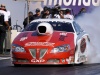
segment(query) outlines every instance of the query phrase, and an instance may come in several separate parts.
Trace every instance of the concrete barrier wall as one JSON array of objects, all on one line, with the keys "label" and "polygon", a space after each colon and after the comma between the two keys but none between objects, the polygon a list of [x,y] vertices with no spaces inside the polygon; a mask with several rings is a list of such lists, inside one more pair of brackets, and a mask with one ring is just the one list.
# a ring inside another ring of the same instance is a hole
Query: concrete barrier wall
[{"label": "concrete barrier wall", "polygon": [[11,49],[11,45],[13,41],[20,32],[17,32],[17,30],[12,30],[10,31],[6,31],[6,37],[4,43],[4,48],[5,50],[10,49]]}]

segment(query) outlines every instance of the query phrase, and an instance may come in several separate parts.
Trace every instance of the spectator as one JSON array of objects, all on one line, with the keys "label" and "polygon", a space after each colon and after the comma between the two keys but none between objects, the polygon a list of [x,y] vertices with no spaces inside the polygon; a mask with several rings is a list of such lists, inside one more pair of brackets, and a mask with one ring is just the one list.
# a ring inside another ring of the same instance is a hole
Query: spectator
[{"label": "spectator", "polygon": [[[34,20],[33,12],[30,11],[28,14],[29,18],[29,23],[33,20]],[[24,28],[27,26],[28,22],[28,17],[26,17],[23,22]]]},{"label": "spectator", "polygon": [[0,54],[4,53],[3,52],[3,43],[6,36],[6,29],[7,27],[9,31],[10,30],[10,26],[8,22],[8,18],[9,20],[8,15],[6,11],[5,6],[5,5],[2,4],[0,8]]},{"label": "spectator", "polygon": [[41,11],[41,14],[44,14],[45,11],[49,9],[48,8],[47,6],[44,6],[43,11]]},{"label": "spectator", "polygon": [[11,25],[12,25],[11,22],[11,15],[10,11],[7,10],[7,14],[8,14],[9,21],[8,21],[11,28],[12,28]]},{"label": "spectator", "polygon": [[[6,22],[3,24],[8,25],[9,22],[9,26],[6,26],[6,28],[7,30],[11,30],[11,14],[10,14],[10,11],[9,11],[6,9],[6,6],[3,4],[0,5],[1,14],[4,14],[4,17],[5,19],[8,19],[8,22]],[[5,14],[5,12],[7,13]],[[3,12],[3,13],[2,13]],[[6,15],[6,16],[5,16]]]},{"label": "spectator", "polygon": [[52,14],[52,18],[56,18],[60,19],[60,14],[59,13],[61,8],[59,4],[56,4],[52,10],[53,11]]},{"label": "spectator", "polygon": [[68,19],[69,19],[73,20],[74,18],[73,14],[72,16],[71,14],[71,10],[70,9],[66,9],[66,13],[63,18]]},{"label": "spectator", "polygon": [[46,9],[42,15],[42,18],[51,18],[50,12],[49,8],[47,9]]},{"label": "spectator", "polygon": [[11,15],[10,11],[7,10],[5,5],[4,4],[0,4],[2,5],[0,6],[2,10],[7,12],[8,18],[8,22],[10,26],[10,30],[11,28]]},{"label": "spectator", "polygon": [[81,16],[82,16],[86,13],[86,9],[85,8],[81,8],[78,14],[76,16],[75,14],[75,19],[76,19]]},{"label": "spectator", "polygon": [[59,14],[60,16],[60,18],[64,18],[64,13],[61,9]]},{"label": "spectator", "polygon": [[34,19],[38,19],[42,18],[42,16],[39,8],[37,8],[35,12],[37,13],[34,15]]}]

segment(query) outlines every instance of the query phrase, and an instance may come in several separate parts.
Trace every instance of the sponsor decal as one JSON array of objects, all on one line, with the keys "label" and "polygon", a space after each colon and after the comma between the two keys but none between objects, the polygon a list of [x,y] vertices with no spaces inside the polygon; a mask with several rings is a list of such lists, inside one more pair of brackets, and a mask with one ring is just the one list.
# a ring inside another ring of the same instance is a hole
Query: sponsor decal
[{"label": "sponsor decal", "polygon": [[28,37],[27,38],[28,33],[24,33],[21,38],[20,41],[23,41],[27,39]]},{"label": "sponsor decal", "polygon": [[81,40],[80,49],[83,54],[84,53],[86,48],[86,40],[84,38]]},{"label": "sponsor decal", "polygon": [[[43,7],[46,6],[51,7],[51,9],[54,5],[58,4],[62,7],[60,8],[71,8],[73,13],[73,15],[78,14],[81,8],[84,8],[82,7],[86,8],[87,11],[91,11],[93,9],[98,6],[100,6],[100,0],[43,0],[43,2],[32,2],[30,6],[32,8],[30,9],[35,11],[36,8],[41,8],[39,9],[43,10]],[[32,7],[35,6],[34,8]]]},{"label": "sponsor decal", "polygon": [[74,63],[74,56],[70,56],[69,58],[70,64]]},{"label": "sponsor decal", "polygon": [[24,33],[22,37],[27,37],[28,33]]},{"label": "sponsor decal", "polygon": [[66,33],[60,33],[60,35],[66,36],[68,34]]},{"label": "sponsor decal", "polygon": [[82,62],[86,61],[86,59],[85,55],[83,55],[78,58],[78,62]]},{"label": "sponsor decal", "polygon": [[80,5],[88,6],[92,5],[93,6],[99,6],[100,4],[100,0],[44,0],[43,4],[41,5],[47,6],[47,5],[51,6],[52,5],[56,5],[58,2],[59,5],[68,6],[82,6]]},{"label": "sponsor decal", "polygon": [[26,46],[54,46],[55,43],[45,42],[29,42],[24,45]]},{"label": "sponsor decal", "polygon": [[60,41],[64,41],[66,37],[67,33],[60,33],[60,38],[59,39]]},{"label": "sponsor decal", "polygon": [[36,63],[41,63],[46,61],[43,59],[38,59],[40,60],[36,59],[32,59],[31,62]]},{"label": "sponsor decal", "polygon": [[22,41],[23,41],[27,39],[29,37],[23,37],[19,40]]}]

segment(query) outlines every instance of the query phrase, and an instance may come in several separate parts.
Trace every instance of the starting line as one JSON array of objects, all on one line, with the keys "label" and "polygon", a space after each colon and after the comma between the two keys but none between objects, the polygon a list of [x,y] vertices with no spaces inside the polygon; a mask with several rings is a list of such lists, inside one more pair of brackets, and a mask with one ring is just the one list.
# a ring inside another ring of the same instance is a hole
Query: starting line
[{"label": "starting line", "polygon": [[0,57],[0,61],[1,60],[11,59],[11,57]]}]

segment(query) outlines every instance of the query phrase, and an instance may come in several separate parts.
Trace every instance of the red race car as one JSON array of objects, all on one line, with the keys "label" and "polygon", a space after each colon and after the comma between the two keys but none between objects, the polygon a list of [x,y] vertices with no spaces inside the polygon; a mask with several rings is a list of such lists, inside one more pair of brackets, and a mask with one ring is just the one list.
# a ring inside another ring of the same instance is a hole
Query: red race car
[{"label": "red race car", "polygon": [[89,38],[88,34],[82,29],[81,28],[74,20],[64,19],[38,19],[33,21],[17,36],[14,40],[12,44],[12,57],[14,66],[19,66],[23,64],[78,64],[83,63],[87,61],[87,53],[89,41],[90,41]]}]

